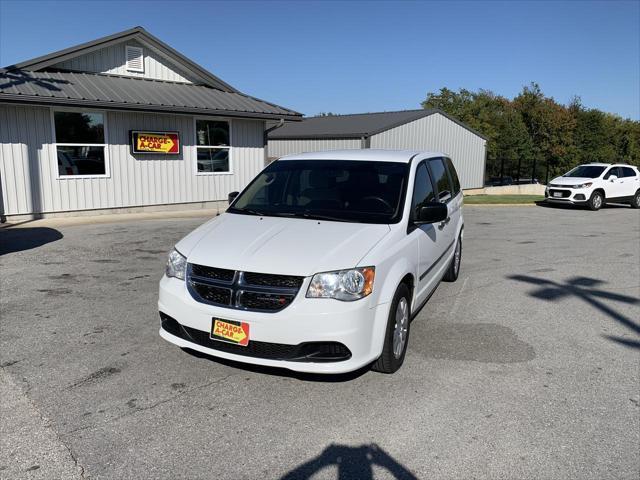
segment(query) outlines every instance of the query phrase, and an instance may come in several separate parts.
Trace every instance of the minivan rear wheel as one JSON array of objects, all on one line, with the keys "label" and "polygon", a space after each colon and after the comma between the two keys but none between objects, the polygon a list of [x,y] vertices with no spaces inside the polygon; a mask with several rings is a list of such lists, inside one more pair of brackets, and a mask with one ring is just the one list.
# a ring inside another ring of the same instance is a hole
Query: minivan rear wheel
[{"label": "minivan rear wheel", "polygon": [[444,281],[451,282],[455,282],[457,279],[459,274],[462,258],[462,236],[460,235],[457,241],[455,246],[454,255],[448,268],[443,278]]},{"label": "minivan rear wheel", "polygon": [[640,207],[640,188],[635,194],[630,203],[631,207],[637,209],[639,209]]},{"label": "minivan rear wheel", "polygon": [[598,210],[603,206],[604,202],[604,197],[602,193],[598,191],[594,191],[596,192],[593,192],[588,202],[588,205],[591,210],[596,211]]},{"label": "minivan rear wheel", "polygon": [[408,343],[410,328],[411,313],[410,302],[410,295],[409,290],[406,284],[403,283],[398,286],[392,302],[388,317],[383,348],[381,356],[375,361],[372,367],[373,370],[384,373],[394,373],[400,368],[404,361]]}]

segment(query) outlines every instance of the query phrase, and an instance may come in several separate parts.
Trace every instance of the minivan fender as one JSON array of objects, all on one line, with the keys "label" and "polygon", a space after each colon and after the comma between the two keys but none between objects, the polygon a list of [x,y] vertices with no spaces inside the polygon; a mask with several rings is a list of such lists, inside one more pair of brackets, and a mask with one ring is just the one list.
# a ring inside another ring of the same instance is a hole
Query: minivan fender
[{"label": "minivan fender", "polygon": [[[415,283],[415,273],[407,259],[402,258],[393,263],[389,271],[384,275],[384,279],[378,298],[378,304],[390,303],[392,301],[398,286],[407,275],[410,275]],[[411,290],[415,290],[412,287]]]},{"label": "minivan fender", "polygon": [[[380,312],[374,316],[374,327],[372,331],[373,336],[371,340],[372,350],[378,354],[378,357],[382,352],[386,331],[387,322],[389,317],[389,311],[396,291],[403,279],[409,275],[415,282],[415,273],[411,269],[411,264],[405,259],[398,259],[391,267],[387,273],[380,276],[376,275],[377,278],[384,279],[378,294],[376,307]],[[412,297],[410,305],[414,305],[414,294],[415,288],[410,288]]]}]

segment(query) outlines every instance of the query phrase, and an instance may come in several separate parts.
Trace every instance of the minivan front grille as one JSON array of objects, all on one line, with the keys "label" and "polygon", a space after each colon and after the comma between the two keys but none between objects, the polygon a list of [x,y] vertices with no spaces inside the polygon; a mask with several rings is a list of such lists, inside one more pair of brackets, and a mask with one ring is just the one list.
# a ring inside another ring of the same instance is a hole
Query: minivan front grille
[{"label": "minivan front grille", "polygon": [[226,282],[231,283],[233,280],[235,274],[235,270],[222,269],[202,266],[196,264],[192,264],[192,269],[193,275]]},{"label": "minivan front grille", "polygon": [[293,301],[304,281],[304,277],[298,276],[268,274],[237,271],[194,264],[188,264],[187,273],[187,288],[194,299],[199,302],[223,307],[253,311],[274,312],[284,309]]},{"label": "minivan front grille", "polygon": [[222,288],[202,283],[192,282],[192,287],[202,299],[210,303],[225,305],[230,305],[232,293],[231,289],[227,288]]},{"label": "minivan front grille", "polygon": [[300,287],[305,277],[283,275],[263,274],[258,273],[244,272],[244,279],[248,285],[267,286],[290,288],[300,288]]}]

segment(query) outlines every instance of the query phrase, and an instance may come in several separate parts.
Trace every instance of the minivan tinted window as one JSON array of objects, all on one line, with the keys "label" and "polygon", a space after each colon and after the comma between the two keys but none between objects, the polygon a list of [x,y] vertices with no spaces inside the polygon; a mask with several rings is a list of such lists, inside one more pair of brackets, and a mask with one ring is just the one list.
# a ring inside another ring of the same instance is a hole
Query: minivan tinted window
[{"label": "minivan tinted window", "polygon": [[417,218],[418,210],[427,203],[436,201],[432,183],[427,169],[425,164],[423,163],[417,167],[415,179],[412,203],[412,219],[414,220]]},{"label": "minivan tinted window", "polygon": [[438,193],[438,200],[442,202],[446,202],[452,198],[453,189],[450,183],[449,177],[446,170],[442,159],[438,158],[429,160],[429,164],[432,172],[434,181],[436,185]]},{"label": "minivan tinted window", "polygon": [[449,158],[445,158],[447,168],[450,174],[451,180],[453,184],[453,196],[457,195],[460,191],[460,184],[458,176],[455,168],[451,159]]}]

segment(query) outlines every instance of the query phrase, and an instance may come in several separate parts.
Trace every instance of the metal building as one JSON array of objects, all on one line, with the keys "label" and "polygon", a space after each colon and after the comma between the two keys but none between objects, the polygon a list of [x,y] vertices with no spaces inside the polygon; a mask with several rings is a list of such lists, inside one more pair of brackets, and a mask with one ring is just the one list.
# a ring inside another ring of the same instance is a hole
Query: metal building
[{"label": "metal building", "polygon": [[229,192],[243,188],[265,165],[265,121],[301,120],[301,114],[241,93],[141,28],[136,28],[0,69],[0,218],[12,220],[65,213],[102,210],[119,211],[179,204],[179,208],[213,206],[226,199]]},{"label": "metal building", "polygon": [[312,117],[296,123],[289,123],[270,132],[268,136],[268,150],[269,158],[278,158],[285,155],[306,152],[336,149],[353,149],[364,148],[421,150],[440,151],[450,156],[453,161],[461,181],[462,187],[466,189],[483,187],[484,183],[486,140],[484,136],[439,110],[423,110],[418,110]]}]

